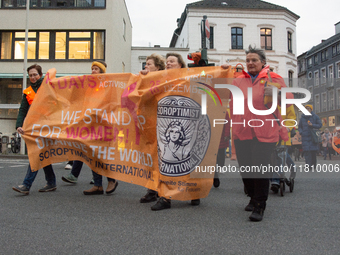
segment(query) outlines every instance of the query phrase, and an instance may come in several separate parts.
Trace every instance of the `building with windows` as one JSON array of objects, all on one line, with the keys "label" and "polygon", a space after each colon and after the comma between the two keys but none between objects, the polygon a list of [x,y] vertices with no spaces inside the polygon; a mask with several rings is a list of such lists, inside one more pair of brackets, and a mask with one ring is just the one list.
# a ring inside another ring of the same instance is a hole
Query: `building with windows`
[{"label": "building with windows", "polygon": [[[35,63],[41,64],[44,73],[51,68],[57,68],[57,76],[81,75],[91,73],[91,61],[96,60],[104,60],[108,66],[107,71],[111,73],[131,72],[131,60],[132,26],[126,5],[124,0],[30,0],[28,44],[28,66]],[[9,134],[15,131],[15,124],[19,106],[22,96],[23,63],[25,48],[26,0],[0,0],[0,96],[0,132]]]},{"label": "building with windows", "polygon": [[[297,86],[297,73],[296,36],[296,22],[300,17],[287,9],[287,8],[259,0],[255,0],[251,1],[247,0],[229,1],[217,0],[205,0],[187,4],[185,9],[181,16],[177,21],[177,27],[174,32],[170,44],[170,49],[178,49],[187,50],[187,53],[195,52],[201,50],[201,20],[205,14],[209,22],[210,30],[210,37],[207,43],[209,63],[215,63],[215,65],[220,65],[227,62],[232,65],[240,63],[245,67],[245,50],[250,44],[254,46],[263,48],[266,52],[267,56],[267,62],[273,70],[286,79],[287,86]],[[132,47],[132,68],[133,72],[137,72],[142,69],[144,60],[147,55],[153,48],[146,49]],[[162,49],[166,52],[165,48]]]},{"label": "building with windows", "polygon": [[310,91],[312,96],[310,101],[313,105],[314,111],[321,119],[323,123],[323,127],[332,129],[336,126],[340,126],[340,115],[339,111],[340,107],[340,21],[335,26],[335,35],[321,42],[321,43],[313,47],[308,51],[298,56],[298,65],[299,87],[305,88]]}]

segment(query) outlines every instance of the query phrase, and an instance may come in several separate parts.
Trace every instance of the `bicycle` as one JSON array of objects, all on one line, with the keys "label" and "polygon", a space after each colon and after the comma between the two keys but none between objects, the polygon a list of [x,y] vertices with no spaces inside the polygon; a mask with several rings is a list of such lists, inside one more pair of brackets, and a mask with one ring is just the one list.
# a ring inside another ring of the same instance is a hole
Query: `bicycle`
[{"label": "bicycle", "polygon": [[18,132],[15,132],[11,134],[15,137],[11,137],[11,149],[13,153],[18,153],[20,152],[21,142],[21,137],[19,133]]}]

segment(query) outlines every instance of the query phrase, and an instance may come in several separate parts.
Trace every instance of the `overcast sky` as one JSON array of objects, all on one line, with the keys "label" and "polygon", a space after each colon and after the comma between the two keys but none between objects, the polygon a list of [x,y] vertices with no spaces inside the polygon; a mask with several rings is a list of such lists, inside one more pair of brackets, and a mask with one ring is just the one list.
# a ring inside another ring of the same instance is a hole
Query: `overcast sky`
[{"label": "overcast sky", "polygon": [[[132,46],[139,46],[160,45],[163,47],[169,47],[173,32],[177,26],[176,21],[181,15],[184,10],[187,3],[198,2],[195,0],[125,0],[126,2],[132,24]],[[297,54],[299,55],[314,46],[320,43],[322,39],[327,39],[335,34],[335,29],[334,25],[340,21],[340,0],[268,0],[267,2],[283,6],[301,17],[297,22]]]}]

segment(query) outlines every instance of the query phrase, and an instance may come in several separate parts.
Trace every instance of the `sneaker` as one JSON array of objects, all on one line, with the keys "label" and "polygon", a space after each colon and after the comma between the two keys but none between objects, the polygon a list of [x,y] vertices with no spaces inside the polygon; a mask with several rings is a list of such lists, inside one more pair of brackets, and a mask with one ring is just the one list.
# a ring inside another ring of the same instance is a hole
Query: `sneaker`
[{"label": "sneaker", "polygon": [[74,184],[77,183],[77,177],[76,177],[71,173],[65,176],[62,176],[62,180],[65,182],[72,183]]},{"label": "sneaker", "polygon": [[200,204],[200,199],[194,199],[196,200],[191,200],[191,204],[192,206],[196,206]]},{"label": "sneaker", "polygon": [[216,188],[220,186],[220,182],[219,178],[214,178],[213,182],[213,186]]},{"label": "sneaker", "polygon": [[83,194],[86,195],[99,195],[104,193],[103,188],[102,186],[93,186],[91,189],[83,191]]},{"label": "sneaker", "polygon": [[254,207],[254,205],[251,200],[248,205],[245,207],[245,211],[253,211]]},{"label": "sneaker", "polygon": [[156,211],[166,209],[170,209],[171,207],[171,200],[169,199],[167,199],[163,197],[161,197],[157,202],[156,204],[151,207],[151,210]]},{"label": "sneaker", "polygon": [[13,189],[13,190],[18,192],[21,193],[28,195],[29,193],[29,188],[28,188],[24,185],[19,185],[11,188]]},{"label": "sneaker", "polygon": [[67,163],[65,167],[66,170],[71,170],[72,169],[72,165],[68,163]]},{"label": "sneaker", "polygon": [[277,184],[272,184],[271,187],[271,191],[272,189],[273,193],[277,194],[279,190],[280,186]]},{"label": "sneaker", "polygon": [[157,195],[158,193],[154,191],[152,192],[148,191],[145,196],[144,196],[140,199],[140,203],[147,203],[155,201],[157,201]]},{"label": "sneaker", "polygon": [[262,208],[254,207],[252,214],[249,217],[249,219],[252,221],[257,221],[255,222],[262,221],[263,217],[264,210]]},{"label": "sneaker", "polygon": [[118,182],[116,181],[109,181],[108,184],[106,191],[106,194],[110,194],[114,192],[118,185]]},{"label": "sneaker", "polygon": [[48,184],[43,187],[44,188],[39,189],[39,192],[46,192],[55,191],[56,189],[56,185]]}]

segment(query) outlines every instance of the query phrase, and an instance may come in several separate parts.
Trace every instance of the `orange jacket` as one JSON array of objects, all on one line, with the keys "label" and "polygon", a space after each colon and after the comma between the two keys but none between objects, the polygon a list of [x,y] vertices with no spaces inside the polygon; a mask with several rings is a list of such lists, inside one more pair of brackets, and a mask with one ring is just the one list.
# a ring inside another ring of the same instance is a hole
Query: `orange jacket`
[{"label": "orange jacket", "polygon": [[[274,114],[281,123],[282,119],[280,112],[277,107],[273,114],[265,115],[256,115],[251,112],[248,107],[248,88],[251,87],[253,88],[252,92],[253,96],[252,102],[255,109],[260,110],[267,110],[264,104],[264,88],[265,82],[269,80],[267,73],[269,66],[265,66],[260,72],[253,84],[249,74],[245,72],[233,81],[233,85],[236,86],[242,90],[244,97],[244,115],[233,115],[233,97],[230,103],[230,111],[231,115],[233,139],[247,140],[251,140],[255,137],[261,142],[271,143],[278,142],[279,139],[287,141],[288,139],[288,133],[286,128],[281,128],[276,121],[268,121],[268,119],[275,119]],[[286,86],[281,76],[275,73],[271,72],[272,82],[281,84],[281,88]],[[290,93],[287,93],[287,97],[291,98],[294,96]],[[248,124],[248,120],[262,120],[260,121],[252,121]],[[272,105],[268,105],[269,109]],[[252,126],[257,126],[259,127],[250,127]]]}]

